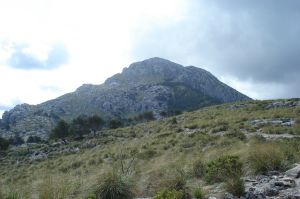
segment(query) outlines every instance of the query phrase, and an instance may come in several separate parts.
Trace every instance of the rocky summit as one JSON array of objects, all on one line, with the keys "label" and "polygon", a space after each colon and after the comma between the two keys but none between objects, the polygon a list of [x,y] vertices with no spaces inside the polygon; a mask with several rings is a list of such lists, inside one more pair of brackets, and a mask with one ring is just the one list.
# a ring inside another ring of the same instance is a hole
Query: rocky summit
[{"label": "rocky summit", "polygon": [[36,135],[46,138],[53,126],[60,119],[70,120],[82,115],[88,115],[97,114],[104,118],[125,118],[136,115],[143,112],[152,111],[155,117],[159,118],[161,113],[170,111],[179,110],[181,111],[192,110],[210,105],[228,102],[252,100],[250,98],[221,82],[209,72],[203,69],[192,66],[185,67],[179,64],[160,58],[152,58],[131,64],[128,68],[124,68],[122,72],[107,79],[104,84],[98,85],[84,84],[75,91],[64,95],[55,99],[36,105],[30,105],[26,104],[18,105],[11,110],[4,113],[0,124],[2,136],[7,137],[16,133],[23,137],[31,135]]}]

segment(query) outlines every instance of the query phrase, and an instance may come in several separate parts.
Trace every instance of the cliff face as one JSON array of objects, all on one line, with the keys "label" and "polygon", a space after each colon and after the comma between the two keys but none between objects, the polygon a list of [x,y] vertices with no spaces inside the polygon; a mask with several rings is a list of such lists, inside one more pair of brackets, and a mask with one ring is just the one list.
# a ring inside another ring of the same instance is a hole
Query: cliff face
[{"label": "cliff face", "polygon": [[214,104],[218,104],[227,102],[251,100],[250,98],[242,94],[230,87],[220,81],[210,73],[202,69],[191,66],[186,67],[161,58],[152,58],[131,64],[128,68],[124,68],[122,72],[107,79],[103,85],[83,85],[73,92],[35,106],[25,104],[17,106],[11,110],[3,114],[3,118],[0,124],[2,130],[2,134],[9,135],[12,133],[18,133],[24,136],[33,134],[37,134],[42,137],[46,137],[55,123],[61,118],[69,120],[83,114],[88,115],[97,114],[103,117],[126,117],[147,111],[153,111],[157,117],[161,111],[178,110],[182,111],[194,109]]}]

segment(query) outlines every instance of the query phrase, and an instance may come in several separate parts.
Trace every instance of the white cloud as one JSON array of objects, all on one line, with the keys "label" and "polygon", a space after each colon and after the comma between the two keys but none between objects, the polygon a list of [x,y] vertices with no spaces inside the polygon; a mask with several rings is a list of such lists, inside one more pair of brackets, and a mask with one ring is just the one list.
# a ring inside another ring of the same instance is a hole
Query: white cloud
[{"label": "white cloud", "polygon": [[[221,66],[227,59],[239,62],[239,53],[234,53],[226,41],[233,45],[232,40],[226,40],[227,36],[234,35],[233,40],[244,47],[246,43],[241,43],[239,34],[240,24],[244,25],[251,13],[256,16],[256,9],[237,13],[239,17],[231,17],[231,9],[224,12],[224,7],[215,5],[223,1],[213,1],[209,4],[205,1],[167,0],[77,0],[2,0],[0,4],[0,97],[0,107],[11,107],[18,103],[25,103],[36,104],[74,90],[84,83],[100,84],[108,77],[119,72],[133,62],[153,56],[161,56],[181,64],[192,65],[203,67],[219,77],[226,83],[251,97],[260,99],[292,96],[282,84],[276,83],[256,82],[252,80],[242,80],[238,77],[228,76],[223,76],[222,67],[227,71],[231,66],[228,62],[229,68]],[[12,68],[4,61],[11,57],[16,46],[27,45],[23,52],[43,61],[47,60],[52,47],[58,43],[63,44],[69,56],[68,62],[48,70],[33,69],[29,70]],[[260,34],[260,28],[255,28],[258,20],[254,20],[250,25],[250,29],[245,36],[253,35]],[[255,41],[250,40],[256,51],[263,58],[265,57],[256,45]],[[242,55],[241,63],[249,62],[255,64],[257,59],[246,60]],[[236,4],[220,4],[234,10]],[[247,47],[239,51],[247,55]],[[232,18],[239,23],[233,23]],[[242,69],[244,73],[250,72]],[[239,66],[243,64],[235,64]]]},{"label": "white cloud", "polygon": [[[126,1],[118,0],[107,1],[95,0],[22,0],[11,0],[9,1],[0,1],[0,22],[1,26],[0,37],[0,87],[1,93],[0,104],[6,107],[11,107],[18,103],[25,103],[36,104],[74,90],[83,83],[100,84],[108,77],[120,71],[134,61],[131,56],[131,45],[134,39],[132,32],[149,30],[155,25],[167,24],[171,21],[180,20],[185,9],[185,0],[167,0],[163,1],[155,0],[130,0]],[[57,43],[63,43],[69,52],[69,62],[53,70],[21,70],[10,67],[4,62],[13,54],[15,45],[27,45],[23,52],[34,56],[39,60],[46,60],[51,47]]]}]

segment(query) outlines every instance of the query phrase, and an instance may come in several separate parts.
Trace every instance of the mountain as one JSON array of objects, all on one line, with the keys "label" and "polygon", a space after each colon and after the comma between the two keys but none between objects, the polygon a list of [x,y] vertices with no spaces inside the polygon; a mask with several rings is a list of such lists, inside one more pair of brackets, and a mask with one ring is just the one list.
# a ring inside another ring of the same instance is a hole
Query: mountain
[{"label": "mountain", "polygon": [[94,85],[86,84],[80,87],[76,91],[64,95],[55,99],[36,105],[30,105],[26,104],[18,105],[11,110],[4,113],[0,123],[2,127],[2,134],[9,135],[16,132],[22,136],[37,135],[44,137],[48,134],[55,123],[61,118],[66,120],[70,120],[82,115],[88,115],[97,114],[104,118],[125,118],[149,111],[153,111],[155,117],[159,118],[161,112],[165,112],[177,110],[185,111],[227,102],[251,100],[250,98],[221,82],[209,72],[203,69],[192,66],[183,66],[161,58],[152,58],[131,64],[128,68],[124,68],[122,72],[109,78],[102,85]]}]

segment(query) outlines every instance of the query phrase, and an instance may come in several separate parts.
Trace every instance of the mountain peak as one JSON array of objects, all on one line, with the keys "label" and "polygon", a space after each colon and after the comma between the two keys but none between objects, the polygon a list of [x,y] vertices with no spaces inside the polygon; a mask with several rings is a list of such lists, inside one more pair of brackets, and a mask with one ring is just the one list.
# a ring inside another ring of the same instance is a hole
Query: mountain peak
[{"label": "mountain peak", "polygon": [[11,132],[17,133],[28,132],[23,135],[33,132],[36,134],[43,135],[51,130],[53,126],[60,118],[68,120],[71,120],[83,114],[88,115],[98,114],[105,118],[124,118],[146,112],[152,111],[156,116],[165,111],[180,110],[182,111],[195,109],[206,106],[228,102],[251,100],[249,98],[223,83],[206,70],[196,67],[186,67],[168,60],[162,58],[154,57],[143,61],[132,63],[128,68],[124,68],[122,72],[107,79],[103,85],[93,85],[87,84],[83,85],[73,92],[35,106],[18,106],[3,115],[3,120],[6,126],[9,126]]}]

